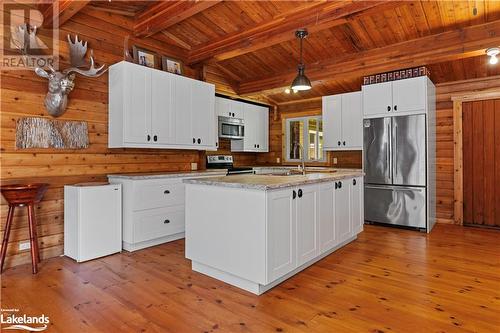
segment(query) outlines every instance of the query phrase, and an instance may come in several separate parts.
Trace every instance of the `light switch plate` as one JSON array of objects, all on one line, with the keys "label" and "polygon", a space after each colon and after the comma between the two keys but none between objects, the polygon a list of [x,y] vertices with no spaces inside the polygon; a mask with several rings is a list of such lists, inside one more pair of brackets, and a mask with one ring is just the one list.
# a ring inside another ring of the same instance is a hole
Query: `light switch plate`
[{"label": "light switch plate", "polygon": [[20,242],[19,245],[19,251],[27,250],[31,248],[30,242],[28,241],[24,242]]},{"label": "light switch plate", "polygon": [[337,158],[333,158],[333,164],[337,164]]},{"label": "light switch plate", "polygon": [[197,164],[198,163],[195,162],[191,163],[191,170],[197,170]]}]

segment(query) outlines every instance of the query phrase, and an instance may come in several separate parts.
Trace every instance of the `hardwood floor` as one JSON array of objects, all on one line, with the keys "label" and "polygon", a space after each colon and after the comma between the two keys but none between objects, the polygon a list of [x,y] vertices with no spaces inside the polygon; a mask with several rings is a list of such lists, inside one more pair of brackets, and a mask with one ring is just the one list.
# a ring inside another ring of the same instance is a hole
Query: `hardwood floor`
[{"label": "hardwood floor", "polygon": [[49,316],[51,324],[47,332],[378,332],[500,332],[500,231],[438,224],[430,235],[409,231],[368,225],[357,240],[259,297],[191,271],[189,261],[184,258],[184,241],[179,241],[132,253],[124,253],[81,264],[64,257],[42,261],[37,276],[32,276],[29,264],[7,270],[2,276],[1,286],[2,308],[19,308],[21,313]]}]

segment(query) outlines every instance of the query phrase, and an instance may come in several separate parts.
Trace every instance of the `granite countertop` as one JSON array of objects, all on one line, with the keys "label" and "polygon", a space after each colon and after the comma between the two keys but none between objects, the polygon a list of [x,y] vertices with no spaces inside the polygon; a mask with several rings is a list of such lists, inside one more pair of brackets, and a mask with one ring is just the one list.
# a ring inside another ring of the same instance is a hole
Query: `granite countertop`
[{"label": "granite countertop", "polygon": [[203,176],[207,176],[213,174],[216,176],[223,175],[225,176],[227,172],[227,169],[210,169],[208,170],[185,171],[167,172],[153,172],[139,173],[117,174],[109,174],[107,178],[114,178],[136,180],[152,179],[165,178],[174,178]]},{"label": "granite countertop", "polygon": [[233,175],[222,177],[214,177],[198,179],[186,179],[182,181],[187,184],[194,184],[226,187],[247,189],[266,190],[270,190],[297,186],[325,182],[334,181],[354,177],[363,176],[364,174],[361,169],[336,169],[336,172],[324,173],[310,173],[304,176],[300,175],[283,176],[277,175],[261,175],[249,174]]}]

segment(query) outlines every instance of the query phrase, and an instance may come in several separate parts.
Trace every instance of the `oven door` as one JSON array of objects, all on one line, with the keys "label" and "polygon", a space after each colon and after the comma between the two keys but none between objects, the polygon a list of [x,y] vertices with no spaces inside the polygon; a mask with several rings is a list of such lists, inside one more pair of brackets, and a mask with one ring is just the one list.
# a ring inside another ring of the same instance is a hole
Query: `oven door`
[{"label": "oven door", "polygon": [[243,119],[224,117],[219,116],[218,128],[219,138],[238,139],[243,139],[244,135],[244,126]]}]

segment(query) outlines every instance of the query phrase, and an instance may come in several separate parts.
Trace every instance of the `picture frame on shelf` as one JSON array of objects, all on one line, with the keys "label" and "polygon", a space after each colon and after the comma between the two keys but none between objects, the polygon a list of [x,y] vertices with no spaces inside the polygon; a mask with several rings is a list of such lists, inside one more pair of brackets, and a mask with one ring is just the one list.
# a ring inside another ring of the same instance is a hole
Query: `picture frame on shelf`
[{"label": "picture frame on shelf", "polygon": [[158,57],[157,53],[153,51],[134,45],[133,48],[133,54],[134,62],[140,65],[145,66],[151,68],[159,68]]},{"label": "picture frame on shelf", "polygon": [[175,74],[180,75],[184,75],[183,62],[177,59],[165,56],[161,56],[161,69],[164,71]]}]

